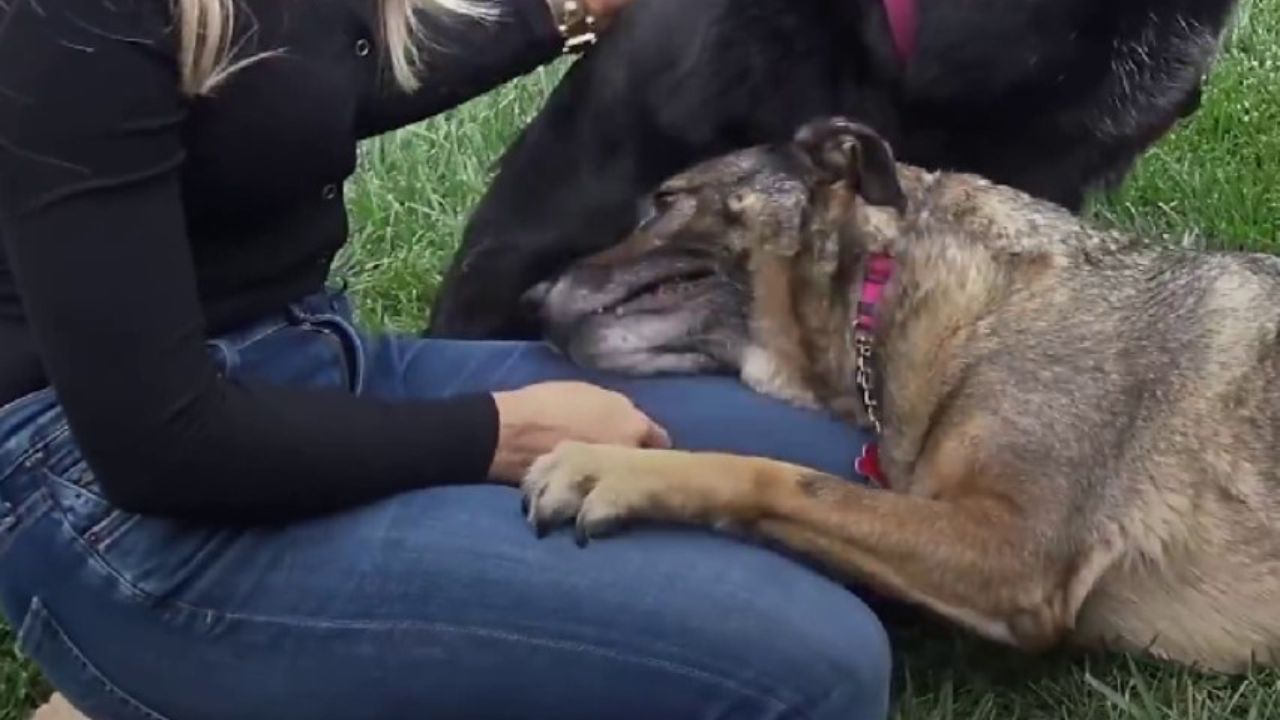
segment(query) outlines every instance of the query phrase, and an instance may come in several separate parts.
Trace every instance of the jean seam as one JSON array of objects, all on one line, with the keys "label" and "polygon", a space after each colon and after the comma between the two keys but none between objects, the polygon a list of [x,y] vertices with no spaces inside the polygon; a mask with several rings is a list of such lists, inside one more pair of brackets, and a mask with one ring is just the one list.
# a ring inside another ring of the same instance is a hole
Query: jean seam
[{"label": "jean seam", "polygon": [[540,637],[509,631],[439,622],[409,621],[322,620],[285,616],[268,616],[236,613],[200,608],[177,601],[167,601],[171,607],[196,614],[208,625],[228,621],[313,629],[414,632],[436,632],[510,641],[555,649],[587,653],[597,657],[659,669],[687,678],[709,683],[771,705],[777,710],[785,710],[795,704],[786,702],[771,694],[747,687],[721,674],[647,654],[614,650],[590,643]]},{"label": "jean seam", "polygon": [[683,663],[638,653],[624,653],[589,643],[559,640],[479,627],[419,621],[329,620],[292,616],[274,616],[232,612],[190,604],[180,600],[159,597],[137,586],[73,531],[65,518],[60,516],[60,521],[70,537],[85,553],[90,562],[121,584],[123,590],[136,601],[174,619],[192,615],[208,626],[229,621],[303,628],[340,630],[391,631],[431,631],[508,640],[558,649],[583,651],[598,656],[660,669],[685,677],[711,683],[757,700],[769,703],[780,711],[796,705],[782,700],[772,694],[745,687],[719,673],[700,669]]},{"label": "jean seam", "polygon": [[[447,397],[455,394],[458,387],[464,384],[483,360],[477,357],[469,363],[464,369],[455,375],[452,382],[441,390],[441,395]],[[528,351],[528,345],[521,344],[512,351],[498,370],[491,375],[495,378],[502,378],[510,367]],[[407,374],[408,366],[416,352],[420,351],[421,346],[412,353],[401,354],[401,364],[398,369],[398,377],[402,385]]]},{"label": "jean seam", "polygon": [[[142,519],[143,516],[136,514],[128,514],[110,533],[104,534],[99,534],[95,541],[100,553],[105,553],[116,540],[121,537]],[[109,516],[95,526],[95,530],[100,531],[113,517]]]},{"label": "jean seam", "polygon": [[[115,580],[124,592],[142,605],[152,606],[166,602],[136,585],[128,578],[120,572],[91,544],[77,533],[64,513],[58,512],[55,516],[62,529],[73,544],[77,546],[91,565]],[[41,493],[46,494],[50,491],[46,488],[42,488]]]},{"label": "jean seam", "polygon": [[287,321],[282,320],[277,322],[271,323],[244,338],[236,338],[234,342],[223,337],[212,338],[209,342],[233,351],[239,352],[283,329],[292,327]]},{"label": "jean seam", "polygon": [[114,520],[118,518],[124,518],[127,514],[123,511],[113,506],[94,489],[72,481],[60,474],[52,471],[47,466],[43,466],[33,472],[37,474],[36,481],[41,489],[38,495],[47,495],[60,512],[65,512],[67,508],[61,503],[56,501],[57,493],[49,487],[51,483],[58,483],[85,497],[91,498],[95,501],[104,504],[106,508],[101,517],[91,522],[83,532],[85,539],[90,542],[96,544],[98,535]]},{"label": "jean seam", "polygon": [[56,424],[54,430],[29,445],[19,453],[10,466],[0,473],[0,483],[4,483],[14,476],[22,467],[31,463],[32,459],[37,457],[54,443],[65,437],[70,431],[69,425],[64,418]]},{"label": "jean seam", "polygon": [[528,345],[521,344],[515,347],[494,375],[495,378],[503,378],[514,364],[526,354],[529,348]]},{"label": "jean seam", "polygon": [[[848,688],[843,686],[837,686],[824,696],[812,706],[815,711],[821,711],[835,699],[848,690]],[[797,716],[797,720],[802,720],[813,717],[812,712],[802,712]]]},{"label": "jean seam", "polygon": [[45,489],[41,488],[38,492],[33,493],[16,506],[8,506],[5,516],[0,522],[0,554],[7,550],[24,530],[36,518],[53,506],[53,500]]},{"label": "jean seam", "polygon": [[[48,613],[39,596],[33,598],[17,636],[31,641],[22,643],[31,649],[40,638],[30,639],[30,633],[37,630],[41,635],[48,631],[57,637],[53,639],[58,642],[87,673],[95,679],[108,694],[134,711],[154,720],[168,720],[165,716],[159,714],[135,700],[116,685],[95,665],[86,657],[79,648],[65,633],[57,622]],[[33,630],[31,623],[39,622],[40,626]]]},{"label": "jean seam", "polygon": [[662,669],[687,677],[714,683],[731,690],[785,709],[790,706],[773,695],[746,688],[719,674],[651,656],[623,653],[587,643],[563,641],[483,628],[440,623],[409,621],[328,620],[289,616],[271,616],[236,613],[210,608],[204,608],[178,600],[161,598],[138,587],[115,568],[91,546],[73,531],[65,517],[58,518],[70,537],[85,553],[89,561],[118,581],[127,593],[143,604],[166,614],[186,614],[196,616],[208,625],[224,621],[236,621],[306,628],[326,629],[435,631],[511,640],[560,649],[577,650],[600,656]]},{"label": "jean seam", "polygon": [[[158,595],[141,587],[119,570],[106,558],[101,549],[75,531],[65,513],[59,511],[56,516],[62,528],[74,544],[82,551],[89,562],[120,584],[121,589],[136,601],[146,606],[217,617],[228,617],[222,611],[201,608]],[[207,546],[200,550],[199,557],[191,560],[185,567],[189,567],[212,550]],[[118,539],[123,533],[112,533],[112,540]],[[43,489],[41,494],[47,494],[49,490]],[[126,522],[126,526],[132,526],[134,522]]]}]

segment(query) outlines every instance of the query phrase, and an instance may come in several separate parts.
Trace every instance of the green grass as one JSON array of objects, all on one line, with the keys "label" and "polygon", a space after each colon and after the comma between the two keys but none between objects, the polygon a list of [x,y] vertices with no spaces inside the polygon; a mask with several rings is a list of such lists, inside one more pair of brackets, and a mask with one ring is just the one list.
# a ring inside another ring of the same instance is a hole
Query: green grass
[{"label": "green grass", "polygon": [[[348,198],[353,210],[354,240],[339,259],[339,273],[349,279],[363,321],[379,328],[415,330],[421,326],[443,268],[453,252],[467,213],[489,178],[489,166],[535,109],[564,68],[556,65],[436,120],[365,145],[361,173]],[[1100,201],[1091,209],[1099,221],[1193,241],[1205,247],[1280,251],[1280,13],[1280,0],[1246,0],[1236,32],[1210,84],[1202,111],[1145,157],[1135,174],[1115,196]],[[1280,718],[1280,673],[1261,672],[1247,678],[1220,678],[1128,659],[1065,655],[1034,661],[914,618],[892,623],[899,654],[896,719],[903,720],[1009,720],[1049,718],[1115,720],[1199,720]],[[0,720],[18,719],[43,691],[38,674],[11,652],[0,656]]]},{"label": "green grass", "polygon": [[1196,116],[1150,151],[1121,191],[1104,202],[1096,214],[1101,219],[1141,231],[1188,238],[1202,247],[1280,252],[1280,26],[1280,0],[1247,0],[1241,7],[1236,28],[1229,39],[1225,56],[1210,78],[1203,107]]}]

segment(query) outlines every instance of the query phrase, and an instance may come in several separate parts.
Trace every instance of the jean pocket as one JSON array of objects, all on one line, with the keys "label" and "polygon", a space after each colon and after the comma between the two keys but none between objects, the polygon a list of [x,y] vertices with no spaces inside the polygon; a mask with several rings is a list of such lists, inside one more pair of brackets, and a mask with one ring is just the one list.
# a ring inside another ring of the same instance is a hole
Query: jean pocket
[{"label": "jean pocket", "polygon": [[251,342],[240,345],[221,344],[217,347],[223,376],[236,381],[294,387],[354,390],[360,373],[360,340],[348,332],[345,326],[324,318],[306,318],[255,338]]},{"label": "jean pocket", "polygon": [[41,469],[48,496],[70,532],[102,563],[138,596],[149,601],[170,601],[180,589],[198,581],[203,572],[239,535],[231,529],[199,526],[192,523],[161,517],[144,516],[119,509],[105,497],[94,473],[68,435],[51,444]]},{"label": "jean pocket", "polygon": [[45,485],[51,499],[62,515],[71,531],[95,549],[99,549],[137,517],[116,508],[107,500],[98,483],[96,475],[85,459],[68,431],[64,428],[46,450],[46,456],[38,471],[44,475]]},{"label": "jean pocket", "polygon": [[82,713],[95,720],[167,720],[164,716],[146,706],[110,681],[72,640],[50,613],[40,598],[36,596],[31,602],[18,630],[16,644],[18,651],[37,665],[47,680],[75,704]]}]

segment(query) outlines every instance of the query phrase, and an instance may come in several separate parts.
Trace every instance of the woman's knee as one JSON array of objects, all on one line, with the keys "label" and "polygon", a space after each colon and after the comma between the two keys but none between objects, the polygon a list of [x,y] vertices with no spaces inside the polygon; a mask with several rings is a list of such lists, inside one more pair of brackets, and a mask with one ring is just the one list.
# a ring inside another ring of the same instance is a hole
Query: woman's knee
[{"label": "woman's knee", "polygon": [[805,637],[805,646],[811,654],[809,663],[785,668],[779,671],[793,675],[787,681],[804,690],[804,700],[800,708],[812,720],[880,720],[888,715],[892,655],[889,638],[883,625],[870,609],[850,593],[847,601],[829,609],[823,614],[814,616],[811,622],[824,630],[820,637]]},{"label": "woman's knee", "polygon": [[855,592],[775,551],[732,541],[657,533],[648,539],[602,541],[584,551],[603,550],[610,542],[642,548],[657,573],[685,579],[662,592],[662,611],[656,615],[643,609],[630,620],[648,627],[632,629],[637,633],[669,637],[698,659],[693,663],[770,699],[774,707],[814,719],[879,720],[887,716],[892,662],[888,634],[876,614]]},{"label": "woman's knee", "polygon": [[832,661],[827,682],[831,692],[810,711],[809,716],[815,720],[869,718],[884,718],[888,715],[892,664],[891,644],[883,625],[869,611],[849,617],[845,629],[846,634],[836,639],[844,641],[838,655]]}]

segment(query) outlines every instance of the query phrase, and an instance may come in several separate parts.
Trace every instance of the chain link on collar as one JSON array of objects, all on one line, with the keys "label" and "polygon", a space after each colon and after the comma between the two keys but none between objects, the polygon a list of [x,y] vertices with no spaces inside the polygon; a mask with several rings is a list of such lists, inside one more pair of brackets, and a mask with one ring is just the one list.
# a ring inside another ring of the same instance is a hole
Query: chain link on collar
[{"label": "chain link on collar", "polygon": [[874,393],[874,372],[872,365],[873,344],[871,336],[860,330],[855,335],[856,368],[855,381],[860,392],[863,405],[869,419],[877,435],[882,434],[882,426],[879,416],[879,405]]},{"label": "chain link on collar", "polygon": [[875,385],[876,380],[873,365],[875,335],[879,324],[879,306],[886,288],[893,276],[895,263],[891,255],[881,252],[869,254],[862,264],[853,314],[853,337],[856,363],[855,370],[855,382],[860,393],[863,406],[877,435],[881,433],[882,427]]}]

